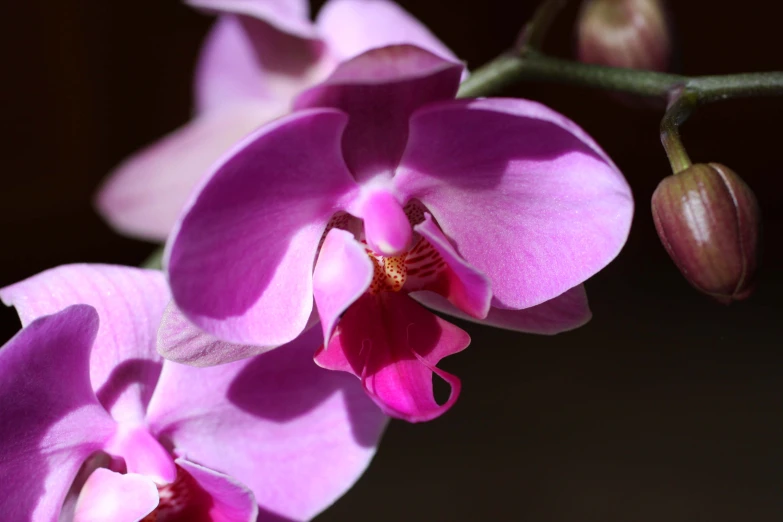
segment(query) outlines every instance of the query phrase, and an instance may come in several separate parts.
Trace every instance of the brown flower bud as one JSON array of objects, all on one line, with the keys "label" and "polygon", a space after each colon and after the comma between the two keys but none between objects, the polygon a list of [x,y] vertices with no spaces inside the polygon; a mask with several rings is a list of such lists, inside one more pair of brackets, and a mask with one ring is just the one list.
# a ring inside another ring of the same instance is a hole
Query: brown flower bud
[{"label": "brown flower bud", "polygon": [[584,0],[578,19],[578,55],[581,62],[618,67],[659,71],[665,71],[669,66],[671,51],[671,39],[663,0]]},{"label": "brown flower bud", "polygon": [[748,297],[752,291],[760,244],[760,213],[758,203],[753,192],[739,176],[722,164],[693,164],[678,174],[663,179],[652,196],[652,212],[658,235],[669,254],[689,282],[698,289],[725,304]]}]

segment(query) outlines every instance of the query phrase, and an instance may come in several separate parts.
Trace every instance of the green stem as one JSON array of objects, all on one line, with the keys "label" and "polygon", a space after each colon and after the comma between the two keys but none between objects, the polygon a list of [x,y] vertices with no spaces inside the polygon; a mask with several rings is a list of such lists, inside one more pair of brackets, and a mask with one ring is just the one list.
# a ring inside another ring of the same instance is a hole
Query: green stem
[{"label": "green stem", "polygon": [[676,174],[688,168],[692,164],[680,137],[679,127],[689,117],[696,105],[694,96],[683,88],[679,88],[672,92],[669,105],[660,125],[661,140],[674,173]]},{"label": "green stem", "polygon": [[600,66],[552,57],[528,49],[520,54],[504,54],[476,70],[462,85],[459,92],[459,97],[471,97],[492,95],[514,84],[526,81],[539,81],[572,85],[628,93],[641,96],[666,98],[673,89],[683,85],[689,91],[697,93],[699,104],[729,98],[783,94],[783,72],[771,72],[692,77],[648,71]]},{"label": "green stem", "polygon": [[152,269],[162,269],[162,263],[164,252],[163,245],[154,250],[140,266],[143,268]]}]

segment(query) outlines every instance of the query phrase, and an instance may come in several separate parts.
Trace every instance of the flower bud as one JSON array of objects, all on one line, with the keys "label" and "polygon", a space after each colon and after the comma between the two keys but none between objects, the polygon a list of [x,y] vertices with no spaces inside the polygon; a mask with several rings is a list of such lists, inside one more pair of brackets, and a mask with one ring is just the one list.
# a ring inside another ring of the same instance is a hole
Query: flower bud
[{"label": "flower bud", "polygon": [[725,304],[748,297],[752,291],[760,240],[760,211],[755,195],[739,176],[722,164],[693,164],[678,174],[663,179],[652,196],[652,212],[658,235],[669,254],[689,282],[698,289]]},{"label": "flower bud", "polygon": [[671,50],[671,40],[663,0],[584,0],[578,17],[578,55],[581,62],[618,67],[659,71],[665,71],[669,65]]}]

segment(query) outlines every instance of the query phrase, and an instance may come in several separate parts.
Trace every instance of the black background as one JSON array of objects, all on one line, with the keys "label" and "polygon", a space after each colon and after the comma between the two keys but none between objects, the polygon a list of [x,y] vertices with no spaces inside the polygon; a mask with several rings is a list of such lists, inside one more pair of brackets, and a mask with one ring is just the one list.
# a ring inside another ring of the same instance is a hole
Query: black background
[{"label": "black background", "polygon": [[[524,84],[506,94],[541,100],[572,118],[596,138],[624,172],[634,189],[637,211],[629,243],[616,261],[586,284],[595,318],[584,328],[554,337],[515,334],[462,324],[474,338],[470,349],[443,362],[441,367],[463,378],[463,394],[455,407],[442,418],[421,426],[392,421],[373,465],[356,487],[317,520],[447,520],[520,520],[542,522],[779,521],[783,512],[783,360],[781,353],[783,276],[783,211],[780,120],[783,115],[783,98],[724,102],[701,109],[684,127],[684,139],[694,161],[721,161],[742,175],[759,196],[765,221],[765,248],[757,293],[747,301],[724,308],[693,291],[672,264],[655,236],[649,211],[649,196],[669,168],[657,136],[659,112],[625,106],[603,93],[564,86]],[[154,247],[113,234],[91,210],[91,196],[100,179],[125,156],[187,120],[191,105],[190,80],[200,42],[212,21],[173,0],[155,2],[73,1],[10,2],[5,4],[0,44],[3,137],[0,194],[0,285],[9,284],[49,267],[70,262],[140,263]],[[780,39],[780,7],[770,2],[718,4],[707,0],[692,0],[671,6],[678,30],[682,71],[692,75],[783,69]],[[431,27],[473,69],[507,48],[535,6],[533,2],[404,0],[400,3]],[[575,5],[556,22],[546,48],[565,57],[572,52]],[[0,309],[0,341],[9,338],[19,326],[13,310]]]}]

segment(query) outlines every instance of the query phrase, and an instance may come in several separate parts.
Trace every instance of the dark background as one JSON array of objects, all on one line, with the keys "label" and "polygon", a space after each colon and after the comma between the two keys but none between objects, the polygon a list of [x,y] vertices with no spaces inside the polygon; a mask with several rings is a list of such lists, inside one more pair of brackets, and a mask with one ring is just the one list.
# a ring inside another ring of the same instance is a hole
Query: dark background
[{"label": "dark background", "polygon": [[[783,189],[780,123],[783,98],[724,102],[701,109],[684,127],[684,138],[694,161],[719,161],[738,171],[758,194],[765,220],[766,245],[756,294],[747,301],[724,308],[690,289],[656,239],[649,211],[649,197],[669,167],[657,136],[659,112],[625,106],[605,94],[571,87],[525,84],[507,94],[541,100],[575,120],[597,139],[622,169],[633,187],[638,208],[629,242],[619,258],[587,284],[595,318],[584,328],[554,337],[539,337],[462,324],[473,336],[473,347],[441,364],[463,379],[463,395],[446,416],[421,426],[392,421],[374,463],[358,485],[317,520],[427,521],[518,520],[541,522],[780,521],[783,510],[783,362],[781,352]],[[211,20],[176,2],[50,1],[8,2],[1,36],[3,149],[0,191],[0,286],[62,263],[91,261],[137,265],[154,247],[113,234],[91,210],[91,194],[104,175],[126,155],[186,121],[191,107],[190,78],[199,46]],[[771,2],[718,4],[705,0],[692,0],[671,6],[679,31],[682,71],[690,75],[783,69],[779,22],[782,10]],[[508,47],[534,7],[534,2],[404,0],[399,2],[431,27],[473,69]],[[572,51],[573,7],[556,24],[547,43],[547,50],[565,57]],[[0,309],[0,342],[19,328],[13,310]]]}]

